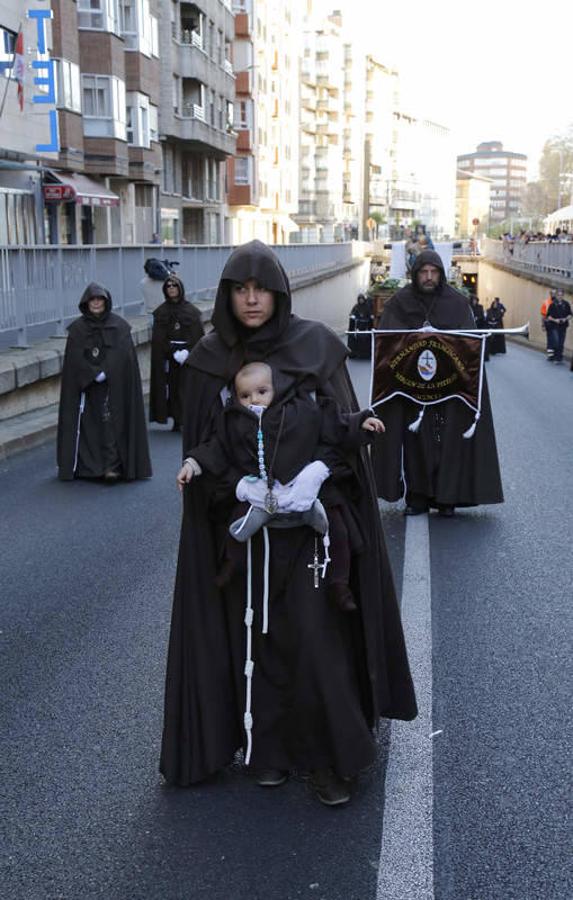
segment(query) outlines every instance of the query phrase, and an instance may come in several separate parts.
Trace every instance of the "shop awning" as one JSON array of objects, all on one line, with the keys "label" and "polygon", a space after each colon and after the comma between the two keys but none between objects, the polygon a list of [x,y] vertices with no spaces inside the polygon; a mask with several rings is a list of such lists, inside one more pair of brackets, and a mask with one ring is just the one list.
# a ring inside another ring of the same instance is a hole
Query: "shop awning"
[{"label": "shop awning", "polygon": [[43,188],[43,194],[45,202],[74,202],[79,205],[94,206],[119,206],[120,198],[105,186],[82,174],[69,174],[51,171],[48,177],[50,181],[44,181]]}]

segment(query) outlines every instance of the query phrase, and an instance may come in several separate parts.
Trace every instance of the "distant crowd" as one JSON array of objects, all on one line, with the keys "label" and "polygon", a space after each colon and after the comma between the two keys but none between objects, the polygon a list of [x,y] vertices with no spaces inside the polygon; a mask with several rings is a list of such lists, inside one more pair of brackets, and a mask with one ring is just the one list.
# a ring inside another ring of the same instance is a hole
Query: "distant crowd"
[{"label": "distant crowd", "polygon": [[514,236],[510,231],[505,233],[498,238],[508,245],[512,245],[516,243],[525,244],[532,242],[542,242],[551,243],[558,242],[562,243],[569,242],[573,242],[573,233],[570,233],[566,227],[562,229],[558,227],[554,233],[545,233],[540,231],[522,230]]}]

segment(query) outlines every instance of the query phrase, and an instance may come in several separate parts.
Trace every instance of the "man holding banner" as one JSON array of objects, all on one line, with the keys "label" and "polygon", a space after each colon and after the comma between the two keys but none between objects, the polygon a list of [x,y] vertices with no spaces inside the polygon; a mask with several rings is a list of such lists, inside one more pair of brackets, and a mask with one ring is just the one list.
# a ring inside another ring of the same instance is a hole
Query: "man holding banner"
[{"label": "man holding banner", "polygon": [[[493,424],[484,369],[485,335],[465,333],[477,328],[467,298],[448,284],[442,260],[436,251],[424,251],[418,255],[412,269],[412,283],[398,291],[386,303],[374,338],[372,404],[385,422],[386,432],[372,453],[379,495],[392,502],[406,496],[406,514],[415,515],[436,508],[441,515],[453,516],[455,507],[503,502],[503,498]],[[443,334],[451,330],[460,330],[462,334]]]}]

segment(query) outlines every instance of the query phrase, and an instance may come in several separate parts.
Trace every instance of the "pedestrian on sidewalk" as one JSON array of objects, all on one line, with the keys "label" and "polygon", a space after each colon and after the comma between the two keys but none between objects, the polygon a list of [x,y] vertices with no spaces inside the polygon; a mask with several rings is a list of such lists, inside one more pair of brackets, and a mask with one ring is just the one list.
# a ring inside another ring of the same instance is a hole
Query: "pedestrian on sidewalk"
[{"label": "pedestrian on sidewalk", "polygon": [[150,477],[152,473],[149,455],[141,381],[138,362],[128,323],[112,311],[111,293],[101,284],[91,283],[84,292],[79,304],[81,316],[69,325],[63,366],[59,412],[57,450],[58,475],[61,480],[70,480],[74,478],[103,479],[108,483]]},{"label": "pedestrian on sidewalk", "polygon": [[550,326],[551,344],[553,352],[553,363],[561,363],[563,360],[563,351],[567,330],[569,326],[569,320],[572,314],[571,306],[568,301],[564,299],[564,293],[562,289],[557,290],[555,298],[548,308],[546,320],[548,326]]},{"label": "pedestrian on sidewalk", "polygon": [[173,420],[172,431],[180,431],[182,412],[185,366],[190,351],[204,334],[200,313],[192,303],[186,300],[183,282],[171,273],[163,284],[162,288],[165,301],[153,311],[153,321],[151,345],[150,404],[150,421],[165,424],[170,416]]},{"label": "pedestrian on sidewalk", "polygon": [[[233,761],[240,748],[259,785],[268,789],[283,784],[291,771],[311,772],[311,782],[320,801],[333,807],[350,801],[351,779],[376,758],[374,730],[381,716],[409,720],[416,716],[416,704],[367,452],[362,449],[344,453],[344,477],[338,485],[365,540],[364,550],[351,558],[350,583],[357,608],[350,616],[329,600],[321,566],[319,537],[307,523],[292,528],[270,527],[254,534],[248,547],[247,574],[238,570],[223,588],[216,587],[217,567],[224,553],[229,515],[234,503],[258,486],[230,469],[226,479],[193,478],[183,489],[184,507],[167,668],[164,726],[160,769],[168,783],[185,786],[201,781]],[[257,240],[236,249],[224,266],[212,319],[214,331],[202,339],[189,355],[183,440],[184,458],[207,435],[229,396],[236,373],[247,363],[266,361],[285,390],[305,381],[319,398],[333,398],[346,413],[359,411],[345,365],[347,351],[340,339],[322,323],[300,319],[291,312],[291,294],[287,275],[272,250]],[[295,512],[309,511],[337,464],[326,451],[296,474],[289,487]],[[267,473],[273,470],[273,449],[264,445],[257,454]],[[186,483],[184,465],[177,478]]]}]

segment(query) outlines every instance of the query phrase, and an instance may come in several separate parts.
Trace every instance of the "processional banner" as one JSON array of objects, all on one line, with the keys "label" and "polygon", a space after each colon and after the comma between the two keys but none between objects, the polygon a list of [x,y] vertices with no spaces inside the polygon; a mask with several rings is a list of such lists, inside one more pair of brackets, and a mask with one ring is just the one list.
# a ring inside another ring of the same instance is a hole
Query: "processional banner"
[{"label": "processional banner", "polygon": [[422,407],[418,419],[409,426],[412,431],[418,430],[426,407],[456,398],[468,405],[475,413],[474,425],[464,433],[464,437],[472,437],[480,415],[485,344],[486,335],[458,332],[454,333],[425,328],[419,330],[389,331],[372,331],[373,348],[372,357],[371,408],[375,408],[397,396],[406,397]]}]

